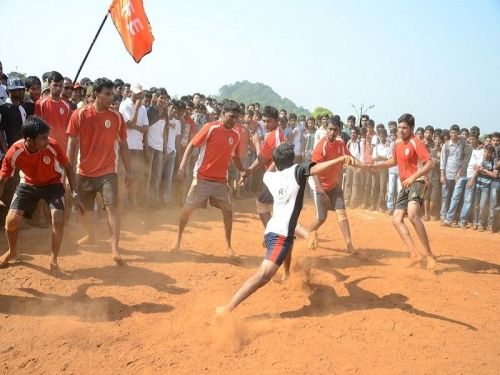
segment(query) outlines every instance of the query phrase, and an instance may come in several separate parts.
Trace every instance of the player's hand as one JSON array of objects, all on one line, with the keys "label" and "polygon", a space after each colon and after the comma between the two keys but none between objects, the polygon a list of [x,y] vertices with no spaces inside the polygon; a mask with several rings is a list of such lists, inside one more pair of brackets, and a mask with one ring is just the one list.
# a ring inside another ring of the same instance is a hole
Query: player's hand
[{"label": "player's hand", "polygon": [[469,180],[466,185],[466,188],[470,188],[469,189],[473,188],[474,184],[473,185],[473,180],[472,178],[470,179]]},{"label": "player's hand", "polygon": [[127,187],[131,187],[132,185],[132,177],[130,173],[131,172],[126,171],[125,174],[125,183]]},{"label": "player's hand", "polygon": [[441,185],[445,186],[446,182],[444,177],[442,176],[441,175],[440,180]]},{"label": "player's hand", "polygon": [[415,177],[411,176],[407,178],[402,182],[403,187],[407,188],[410,187],[411,184],[415,181]]},{"label": "player's hand", "polygon": [[182,167],[180,166],[177,173],[177,180],[179,181],[183,181],[185,176],[185,171],[184,167]]}]

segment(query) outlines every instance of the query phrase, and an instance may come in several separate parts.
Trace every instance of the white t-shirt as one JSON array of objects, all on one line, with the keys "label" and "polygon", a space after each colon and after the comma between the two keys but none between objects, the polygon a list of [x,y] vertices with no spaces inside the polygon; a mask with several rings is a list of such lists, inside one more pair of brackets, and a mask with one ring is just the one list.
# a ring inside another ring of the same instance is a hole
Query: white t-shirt
[{"label": "white t-shirt", "polygon": [[302,136],[305,129],[305,126],[301,123],[300,122],[296,124],[295,128],[293,128],[292,133],[294,136],[293,141],[294,147],[294,151],[295,155],[301,155],[302,153]]},{"label": "white t-shirt", "polygon": [[347,147],[352,156],[356,159],[362,161],[364,157],[364,141],[359,138],[355,141],[349,140],[347,143]]},{"label": "white t-shirt", "polygon": [[[390,150],[390,144],[387,140],[385,145],[381,143],[381,142],[373,146],[372,157],[374,160],[375,164],[379,164],[386,160],[387,160],[391,157]],[[376,161],[376,158],[384,158],[384,160],[380,160]]]},{"label": "white t-shirt", "polygon": [[[135,129],[131,129],[127,128],[127,141],[129,149],[134,150],[143,150],[143,134]],[[129,122],[133,115],[135,105],[131,98],[127,98],[120,103],[119,111],[123,117],[125,122]],[[142,104],[138,111],[137,116],[136,126],[141,127],[149,125],[146,108]]]},{"label": "white t-shirt", "polygon": [[471,178],[473,176],[474,172],[474,166],[479,166],[482,164],[484,155],[484,149],[478,147],[477,149],[473,149],[471,155],[467,169],[467,178]]},{"label": "white t-shirt", "polygon": [[180,120],[174,118],[169,121],[169,130],[167,144],[167,153],[172,153],[170,152],[176,151],[176,138],[181,135],[181,124]]},{"label": "white t-shirt", "polygon": [[317,144],[321,139],[327,135],[327,129],[321,126],[321,127],[316,130],[314,138],[314,146],[315,148]]},{"label": "white t-shirt", "polygon": [[148,127],[148,145],[152,148],[158,151],[163,151],[163,144],[164,142],[163,135],[166,123],[166,119],[160,119]]},{"label": "white t-shirt", "polygon": [[272,232],[286,237],[293,236],[298,219],[303,203],[304,192],[311,165],[310,163],[303,163],[301,164],[296,164],[282,171],[270,172],[269,171],[264,174],[263,180],[273,197],[273,214],[266,227],[265,234]]}]

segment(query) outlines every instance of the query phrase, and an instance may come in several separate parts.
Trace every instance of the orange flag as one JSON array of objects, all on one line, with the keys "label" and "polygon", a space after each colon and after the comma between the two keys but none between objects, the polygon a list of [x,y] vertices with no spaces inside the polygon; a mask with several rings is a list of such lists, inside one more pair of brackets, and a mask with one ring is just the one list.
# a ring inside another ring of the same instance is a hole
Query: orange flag
[{"label": "orange flag", "polygon": [[144,9],[142,0],[113,0],[109,10],[114,23],[128,51],[132,56],[137,64],[144,56],[152,51],[152,46],[154,39],[149,22]]}]

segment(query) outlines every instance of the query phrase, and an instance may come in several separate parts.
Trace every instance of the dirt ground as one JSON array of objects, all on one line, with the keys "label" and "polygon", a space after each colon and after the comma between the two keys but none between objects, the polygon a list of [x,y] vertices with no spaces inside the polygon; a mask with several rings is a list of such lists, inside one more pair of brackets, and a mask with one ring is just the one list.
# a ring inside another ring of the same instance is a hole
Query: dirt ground
[{"label": "dirt ground", "polygon": [[[499,235],[439,227],[438,223],[428,223],[427,229],[439,263],[435,271],[406,267],[407,254],[388,217],[379,213],[356,210],[348,212],[358,256],[349,256],[342,252],[343,242],[333,214],[320,230],[320,249],[308,251],[304,240],[297,240],[293,255],[293,276],[285,283],[271,282],[245,302],[226,321],[213,323],[214,308],[228,299],[261,262],[263,251],[261,245],[263,229],[255,213],[253,199],[236,201],[233,246],[239,257],[233,260],[224,255],[221,213],[215,209],[197,210],[187,229],[180,253],[170,253],[168,249],[174,237],[179,209],[172,209],[124,216],[121,246],[127,266],[115,267],[111,261],[104,218],[97,221],[101,240],[96,247],[78,247],[74,242],[84,233],[78,223],[69,224],[61,253],[60,266],[68,273],[66,278],[53,278],[47,270],[50,241],[49,230],[31,228],[20,233],[21,262],[0,271],[0,372],[7,374],[101,373],[230,374],[340,374],[348,373],[461,374],[500,374],[500,256]],[[299,222],[308,224],[314,215],[312,205],[306,204]]]}]

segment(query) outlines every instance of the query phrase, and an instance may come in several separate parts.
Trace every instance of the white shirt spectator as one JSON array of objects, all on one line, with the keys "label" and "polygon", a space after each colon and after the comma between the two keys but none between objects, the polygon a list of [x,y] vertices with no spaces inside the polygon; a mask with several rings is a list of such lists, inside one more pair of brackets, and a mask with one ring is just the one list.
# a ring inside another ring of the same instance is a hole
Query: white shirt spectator
[{"label": "white shirt spectator", "polygon": [[[380,142],[377,144],[373,145],[372,157],[375,163],[375,164],[379,164],[389,159],[390,157],[389,155],[390,145],[388,141],[386,141],[385,145]],[[380,160],[380,158],[382,158],[385,160]]]},{"label": "white shirt spectator", "polygon": [[315,134],[314,143],[314,147],[316,147],[317,143],[324,137],[327,135],[327,131],[326,127],[320,126],[322,127],[318,128]]},{"label": "white shirt spectator", "polygon": [[[129,149],[134,150],[143,150],[143,134],[135,129],[131,129],[127,128],[127,141]],[[135,105],[131,98],[127,98],[120,103],[119,111],[123,117],[125,122],[129,122],[133,116]],[[138,111],[137,116],[136,126],[141,127],[149,125],[146,108],[142,104]]]},{"label": "white shirt spectator", "polygon": [[473,176],[474,172],[474,166],[479,166],[482,164],[484,155],[484,149],[481,147],[476,148],[478,149],[473,149],[471,155],[468,165],[467,170],[467,178],[471,178]]},{"label": "white shirt spectator", "polygon": [[358,160],[362,161],[364,156],[364,141],[358,138],[356,141],[350,140],[348,141],[346,146],[353,157]]},{"label": "white shirt spectator", "polygon": [[170,152],[176,151],[176,138],[181,135],[181,124],[180,120],[174,118],[169,121],[169,127],[167,145],[167,153],[172,153]]},{"label": "white shirt spectator", "polygon": [[302,123],[298,122],[292,131],[293,137],[294,151],[295,155],[302,155],[302,143],[303,133],[305,129],[305,127]]}]

